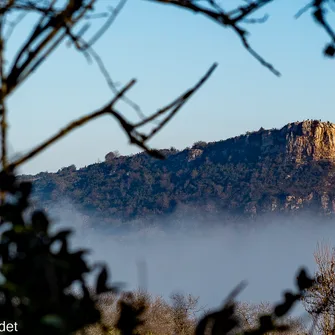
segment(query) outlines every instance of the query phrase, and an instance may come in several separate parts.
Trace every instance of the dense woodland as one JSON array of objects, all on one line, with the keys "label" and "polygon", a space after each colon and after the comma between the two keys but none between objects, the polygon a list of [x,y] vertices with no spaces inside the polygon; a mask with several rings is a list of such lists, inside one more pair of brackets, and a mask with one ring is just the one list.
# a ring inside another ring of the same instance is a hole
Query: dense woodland
[{"label": "dense woodland", "polygon": [[[34,176],[20,176],[34,181],[34,198],[46,208],[58,201],[69,200],[81,211],[100,216],[108,221],[120,220],[126,221],[163,214],[180,213],[200,213],[205,217],[220,213],[230,218],[255,217],[269,212],[294,213],[309,210],[328,215],[333,215],[332,200],[335,196],[335,192],[332,186],[335,181],[335,166],[330,160],[308,160],[298,163],[288,159],[285,152],[271,151],[265,155],[261,153],[259,142],[265,131],[262,127],[259,131],[222,141],[210,143],[197,142],[190,148],[180,151],[173,148],[159,151],[167,158],[163,160],[152,158],[145,152],[129,156],[122,156],[115,152],[107,153],[104,162],[93,164],[77,170],[74,165],[60,169],[57,173],[44,172]],[[249,144],[246,146],[246,136]]]}]

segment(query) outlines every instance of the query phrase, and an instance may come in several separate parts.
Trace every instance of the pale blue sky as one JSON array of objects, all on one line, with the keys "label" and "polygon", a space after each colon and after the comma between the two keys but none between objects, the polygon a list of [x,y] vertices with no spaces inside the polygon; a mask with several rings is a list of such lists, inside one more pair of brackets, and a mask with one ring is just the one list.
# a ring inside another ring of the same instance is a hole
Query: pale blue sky
[{"label": "pale blue sky", "polygon": [[[278,78],[264,68],[243,49],[238,38],[231,32],[201,16],[164,5],[159,5],[140,0],[130,0],[112,27],[96,45],[96,50],[101,56],[114,80],[123,83],[134,77],[139,80],[129,95],[148,114],[167,103],[180,93],[194,84],[213,62],[218,62],[219,66],[211,78],[173,120],[151,143],[152,147],[163,148],[174,146],[180,149],[199,141],[217,141],[261,128],[281,127],[289,122],[311,118],[333,121],[335,62],[322,56],[322,49],[328,40],[326,34],[316,26],[308,13],[297,21],[292,17],[306,1],[279,0],[261,11],[271,15],[265,24],[247,26],[252,34],[250,40],[254,48],[282,72],[282,77]],[[52,56],[9,100],[10,139],[12,150],[17,153],[26,151],[70,121],[103,105],[111,98],[111,93],[102,76],[95,65],[88,65],[85,58],[62,45]],[[126,138],[114,120],[106,116],[76,131],[21,168],[22,173],[37,173],[41,171],[56,171],[62,167],[74,164],[79,167],[103,160],[106,153],[117,149],[123,154],[135,153],[138,149],[129,145]],[[10,55],[32,22],[27,20],[14,36],[8,51]],[[136,117],[134,113],[127,109],[130,117]]]}]

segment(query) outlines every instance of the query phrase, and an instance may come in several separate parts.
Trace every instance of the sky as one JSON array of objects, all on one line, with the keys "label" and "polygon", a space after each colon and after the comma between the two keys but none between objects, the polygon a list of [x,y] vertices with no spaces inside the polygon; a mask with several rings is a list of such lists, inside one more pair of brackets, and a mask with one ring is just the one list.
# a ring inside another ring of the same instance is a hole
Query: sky
[{"label": "sky", "polygon": [[[250,41],[255,49],[281,71],[282,75],[279,79],[256,61],[242,46],[237,36],[231,31],[203,17],[174,7],[142,0],[132,0],[127,3],[115,22],[95,46],[105,65],[114,81],[123,84],[135,77],[138,81],[127,96],[138,103],[146,114],[150,114],[169,102],[196,82],[215,61],[219,66],[208,81],[167,126],[149,144],[156,148],[168,148],[173,146],[181,150],[197,141],[218,141],[261,128],[280,128],[290,122],[312,119],[335,122],[333,111],[333,80],[335,72],[335,62],[322,56],[322,50],[328,39],[326,33],[315,24],[308,13],[297,20],[293,16],[307,1],[278,0],[259,12],[259,16],[270,14],[267,23],[246,26],[250,32]],[[17,156],[27,151],[71,121],[101,107],[109,101],[113,95],[96,65],[87,63],[86,59],[72,48],[62,45],[51,56],[8,100],[10,153]],[[125,155],[138,152],[138,148],[131,146],[116,122],[111,117],[105,116],[75,131],[20,168],[20,173],[33,174],[44,171],[51,172],[73,164],[78,168],[101,161],[108,152],[116,150]],[[11,59],[24,37],[31,28],[35,18],[27,17],[14,33],[7,48],[7,60]],[[120,103],[119,108],[130,120],[136,120],[136,113]],[[100,0],[101,9],[111,1]],[[99,23],[96,19],[92,29],[96,28]],[[238,1],[230,0],[229,6]]]}]

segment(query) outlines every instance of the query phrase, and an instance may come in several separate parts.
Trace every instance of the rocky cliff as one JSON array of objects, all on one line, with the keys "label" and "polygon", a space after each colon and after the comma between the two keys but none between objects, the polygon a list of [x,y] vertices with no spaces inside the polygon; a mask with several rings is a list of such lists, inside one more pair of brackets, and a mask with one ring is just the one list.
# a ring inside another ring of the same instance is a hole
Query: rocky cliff
[{"label": "rocky cliff", "polygon": [[233,159],[241,161],[251,160],[255,161],[269,157],[280,157],[287,162],[303,163],[309,161],[318,161],[322,160],[335,161],[335,125],[329,122],[323,122],[316,120],[306,120],[308,121],[290,123],[280,129],[276,129],[266,130],[262,128],[258,131],[254,132],[247,132],[247,134],[219,142],[223,148],[222,153],[228,161]]},{"label": "rocky cliff", "polygon": [[47,207],[65,198],[69,199],[87,213],[97,213],[108,220],[130,220],[149,216],[185,212],[189,215],[202,213],[206,217],[212,214],[228,217],[255,217],[268,213],[285,213],[289,215],[306,211],[322,215],[331,216],[335,214],[335,140],[335,125],[328,122],[308,121],[289,123],[281,129],[260,130],[226,140],[212,143],[198,142],[191,147],[181,151],[174,149],[161,151],[167,158],[162,161],[156,160],[143,153],[131,156],[121,156],[117,153],[106,154],[106,161],[80,169],[74,167],[61,169],[56,173],[44,173],[34,176],[24,176],[21,178],[34,179],[35,198]]},{"label": "rocky cliff", "polygon": [[286,156],[300,163],[310,160],[323,160],[334,161],[335,157],[335,125],[328,122],[312,121],[305,121],[303,122],[290,124],[282,128],[281,132],[285,137]]}]

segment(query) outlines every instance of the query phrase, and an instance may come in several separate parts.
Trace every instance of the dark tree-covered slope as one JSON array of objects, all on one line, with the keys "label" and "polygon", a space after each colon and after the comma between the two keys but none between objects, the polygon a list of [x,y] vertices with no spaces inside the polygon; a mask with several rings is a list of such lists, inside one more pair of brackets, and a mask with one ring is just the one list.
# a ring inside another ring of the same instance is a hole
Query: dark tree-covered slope
[{"label": "dark tree-covered slope", "polygon": [[160,151],[165,155],[166,160],[158,160],[150,157],[145,153],[128,156],[121,156],[116,153],[108,153],[104,162],[95,164],[79,169],[74,166],[63,168],[56,173],[43,173],[33,176],[22,176],[22,178],[34,180],[34,197],[47,208],[52,204],[60,200],[69,199],[81,209],[90,213],[98,213],[108,221],[120,220],[130,220],[154,215],[169,214],[181,208],[196,208],[198,213],[224,213],[229,216],[252,217],[271,212],[292,213],[311,210],[324,215],[332,215],[335,211],[335,132],[335,126],[329,122],[311,121],[290,123],[281,129],[261,130],[222,141],[210,143],[198,142],[191,147],[181,151],[173,149]]}]

